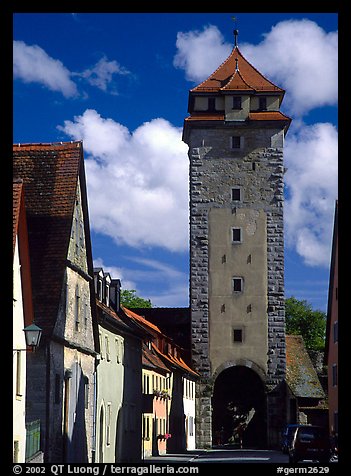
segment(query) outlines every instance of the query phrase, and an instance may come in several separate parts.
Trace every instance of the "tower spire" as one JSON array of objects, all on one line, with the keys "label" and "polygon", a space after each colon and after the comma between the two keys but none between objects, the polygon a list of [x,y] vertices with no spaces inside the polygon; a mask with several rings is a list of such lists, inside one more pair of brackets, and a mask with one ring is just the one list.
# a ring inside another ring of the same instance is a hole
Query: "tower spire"
[{"label": "tower spire", "polygon": [[238,44],[237,40],[239,32],[239,30],[238,29],[234,29],[233,34],[234,32],[234,45],[235,49],[237,46],[237,42]]}]

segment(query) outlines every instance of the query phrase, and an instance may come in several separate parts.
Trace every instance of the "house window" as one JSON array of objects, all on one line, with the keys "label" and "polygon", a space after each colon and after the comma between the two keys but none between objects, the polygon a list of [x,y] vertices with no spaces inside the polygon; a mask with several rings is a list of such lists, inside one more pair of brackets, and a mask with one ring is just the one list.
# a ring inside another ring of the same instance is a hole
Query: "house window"
[{"label": "house window", "polygon": [[338,321],[336,321],[333,326],[333,342],[336,343],[338,342]]},{"label": "house window", "polygon": [[22,395],[21,376],[22,372],[21,351],[17,351],[16,354],[16,395],[17,397],[21,397]]},{"label": "house window", "polygon": [[241,243],[242,241],[242,229],[240,228],[234,227],[236,228],[232,228],[232,242],[235,243]]},{"label": "house window", "polygon": [[233,201],[241,201],[241,188],[239,187],[234,187],[232,188],[231,199]]},{"label": "house window", "polygon": [[103,333],[99,332],[100,348],[100,353],[101,359],[104,359],[103,348],[103,339],[102,334]]},{"label": "house window", "polygon": [[240,149],[241,147],[241,136],[232,136],[231,139],[231,148],[234,149]]},{"label": "house window", "polygon": [[105,343],[106,357],[107,361],[108,361],[112,360],[110,358],[110,349],[109,342],[109,338],[106,334],[105,339]]},{"label": "house window", "polygon": [[19,461],[19,455],[20,447],[19,442],[18,440],[14,440],[14,445],[13,450],[14,452],[13,457],[13,461],[14,463],[18,463]]},{"label": "house window", "polygon": [[78,331],[79,331],[79,327],[80,311],[80,298],[79,289],[77,285],[76,289],[75,300],[75,330]]},{"label": "house window", "polygon": [[242,98],[239,96],[234,96],[233,99],[233,105],[232,109],[237,110],[241,110],[242,108]]},{"label": "house window", "polygon": [[111,433],[111,403],[110,401],[107,405],[107,414],[106,433],[106,444],[109,446],[111,443],[110,439]]},{"label": "house window", "polygon": [[120,363],[120,348],[119,339],[116,338],[115,340],[116,352],[116,359],[117,363]]},{"label": "house window", "polygon": [[84,248],[84,228],[83,223],[84,222],[80,221],[79,228],[80,229],[79,236],[79,244],[80,248]]},{"label": "house window", "polygon": [[84,319],[85,327],[87,327],[88,315],[88,304],[85,298],[84,303]]},{"label": "house window", "polygon": [[109,305],[110,289],[110,285],[106,283],[105,292],[105,303],[108,307]]},{"label": "house window", "polygon": [[238,328],[234,328],[236,329],[233,329],[233,339],[234,343],[239,343],[243,342],[243,330]]},{"label": "house window", "polygon": [[338,377],[337,366],[335,363],[332,367],[332,384],[333,386],[337,386],[338,384]]},{"label": "house window", "polygon": [[259,97],[259,110],[266,110],[267,108],[267,98],[265,97]]},{"label": "house window", "polygon": [[102,278],[101,280],[98,276],[97,286],[98,286],[97,292],[99,301],[102,302],[102,293],[103,289],[101,288],[103,288],[102,283]]},{"label": "house window", "polygon": [[84,380],[84,397],[85,409],[88,409],[89,407],[89,381],[88,377],[85,377]]},{"label": "house window", "polygon": [[75,231],[74,235],[75,247],[75,254],[78,255],[79,251],[79,221],[77,215],[74,220],[75,220]]},{"label": "house window", "polygon": [[234,293],[239,293],[243,291],[243,278],[239,277],[233,277],[233,289]]}]

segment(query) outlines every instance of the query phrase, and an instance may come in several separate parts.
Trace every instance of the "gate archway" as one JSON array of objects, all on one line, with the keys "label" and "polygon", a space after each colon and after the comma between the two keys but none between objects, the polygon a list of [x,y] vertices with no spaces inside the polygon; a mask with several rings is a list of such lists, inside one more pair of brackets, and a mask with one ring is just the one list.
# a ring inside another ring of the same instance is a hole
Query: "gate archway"
[{"label": "gate archway", "polygon": [[212,398],[212,445],[220,445],[234,443],[239,443],[241,434],[242,443],[244,448],[265,448],[267,444],[266,398],[265,386],[263,381],[256,371],[244,365],[233,365],[222,370],[217,376],[215,380]]}]

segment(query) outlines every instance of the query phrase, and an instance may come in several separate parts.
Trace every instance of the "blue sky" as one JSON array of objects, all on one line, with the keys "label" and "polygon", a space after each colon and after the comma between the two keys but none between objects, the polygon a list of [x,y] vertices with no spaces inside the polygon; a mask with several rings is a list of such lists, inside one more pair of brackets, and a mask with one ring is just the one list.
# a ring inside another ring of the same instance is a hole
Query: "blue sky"
[{"label": "blue sky", "polygon": [[187,114],[188,91],[211,74],[230,53],[233,46],[233,27],[239,28],[239,48],[246,58],[273,82],[286,90],[281,110],[293,119],[285,144],[286,185],[285,190],[285,295],[307,300],[316,309],[326,310],[333,217],[337,188],[337,81],[338,15],[331,13],[228,13],[19,13],[14,15],[14,143],[83,140],[87,181],[94,264],[110,272],[113,278],[121,278],[123,289],[136,289],[139,296],[150,298],[154,306],[187,306],[189,270],[188,237],[188,168],[187,147],[181,140],[183,121]]}]

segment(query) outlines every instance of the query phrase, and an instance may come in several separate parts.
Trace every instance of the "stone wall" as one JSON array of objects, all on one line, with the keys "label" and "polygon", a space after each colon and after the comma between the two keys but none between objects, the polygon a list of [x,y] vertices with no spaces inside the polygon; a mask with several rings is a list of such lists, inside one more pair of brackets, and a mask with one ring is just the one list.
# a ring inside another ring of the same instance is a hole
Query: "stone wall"
[{"label": "stone wall", "polygon": [[[192,332],[192,359],[194,367],[200,374],[202,378],[198,387],[197,424],[198,446],[211,445],[211,390],[213,386],[212,375],[214,370],[211,366],[209,332],[209,247],[209,212],[212,208],[249,209],[258,211],[262,210],[266,214],[267,272],[267,309],[268,331],[267,340],[268,346],[266,383],[267,391],[275,393],[285,375],[284,253],[283,208],[284,183],[283,148],[283,131],[266,127],[249,127],[245,124],[234,127],[228,126],[208,129],[192,127],[189,133],[190,191],[190,297]],[[242,201],[234,204],[231,200],[231,189],[234,185],[243,189]],[[270,398],[268,404],[268,424],[277,417],[276,413],[282,414],[282,410],[271,409],[270,400],[276,404],[276,398]],[[230,142],[232,135],[242,136],[241,149],[231,149]]]}]

